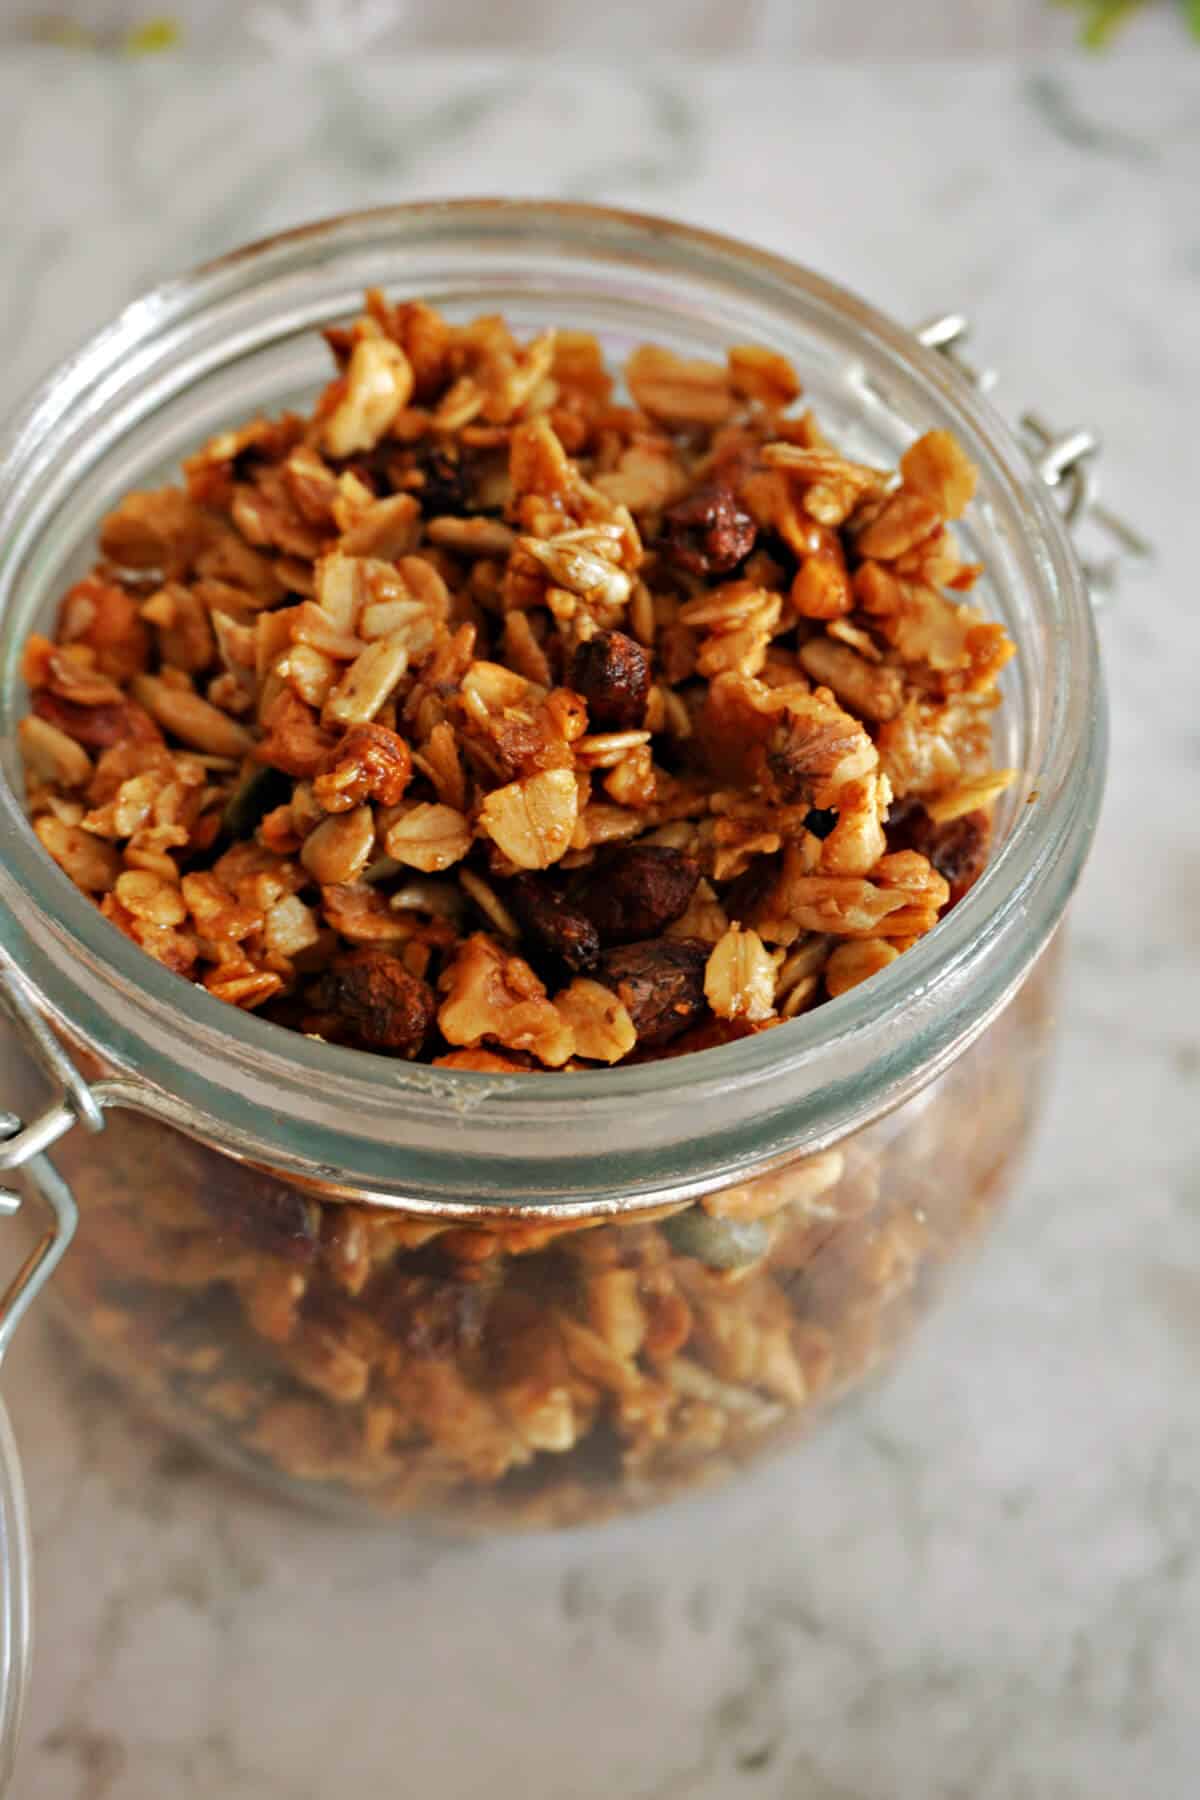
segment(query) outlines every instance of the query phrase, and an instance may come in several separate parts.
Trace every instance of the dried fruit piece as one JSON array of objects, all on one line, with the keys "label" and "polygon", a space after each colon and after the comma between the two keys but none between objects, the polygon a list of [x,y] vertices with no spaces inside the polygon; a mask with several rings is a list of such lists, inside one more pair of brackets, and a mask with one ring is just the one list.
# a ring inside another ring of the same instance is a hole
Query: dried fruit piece
[{"label": "dried fruit piece", "polygon": [[462,515],[472,511],[471,494],[472,482],[461,458],[453,456],[445,447],[419,448],[414,457],[413,474],[420,479],[414,483],[413,490],[423,515],[428,518]]},{"label": "dried fruit piece", "polygon": [[[185,1187],[224,1232],[228,1232],[236,1240],[272,1256],[300,1265],[311,1262],[319,1252],[320,1210],[318,1203],[285,1183],[252,1166],[216,1156],[206,1147],[196,1146],[194,1174]],[[179,1172],[182,1177],[186,1172],[186,1152],[179,1152]]]},{"label": "dried fruit piece", "polygon": [[645,651],[634,639],[619,631],[603,631],[580,643],[573,652],[566,684],[580,694],[587,703],[590,724],[617,731],[638,728],[644,720],[650,688],[650,666]]},{"label": "dried fruit piece", "polygon": [[663,544],[671,560],[691,573],[702,576],[727,573],[750,554],[756,542],[757,526],[752,516],[740,506],[732,487],[710,482],[667,509],[663,516]]},{"label": "dried fruit piece", "polygon": [[332,1015],[346,1035],[369,1049],[397,1052],[410,1058],[418,1055],[433,1023],[436,1006],[434,994],[428,984],[412,975],[398,956],[381,950],[364,949],[339,957],[316,981],[309,996],[318,1012]]},{"label": "dried fruit piece", "polygon": [[639,1045],[648,1048],[664,1045],[696,1022],[708,1010],[704,992],[704,974],[710,947],[699,941],[659,939],[606,951],[597,968],[596,979],[615,990],[626,1008],[637,1033]]},{"label": "dried fruit piece", "polygon": [[599,958],[601,947],[599,934],[590,918],[572,904],[563,885],[531,873],[515,878],[504,892],[522,924],[542,944],[561,957],[568,967],[579,970],[591,969]]},{"label": "dried fruit piece", "polygon": [[699,865],[685,853],[666,846],[634,844],[609,851],[570,885],[569,894],[574,905],[591,921],[605,945],[630,943],[656,935],[684,914],[699,880]]}]

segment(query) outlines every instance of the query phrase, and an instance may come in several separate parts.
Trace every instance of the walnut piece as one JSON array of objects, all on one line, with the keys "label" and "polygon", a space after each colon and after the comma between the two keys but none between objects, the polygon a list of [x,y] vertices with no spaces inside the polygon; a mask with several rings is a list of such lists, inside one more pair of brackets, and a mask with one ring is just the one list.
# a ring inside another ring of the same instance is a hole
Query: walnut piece
[{"label": "walnut piece", "polygon": [[574,1031],[546,997],[546,990],[526,962],[507,952],[484,933],[476,933],[464,941],[441,977],[440,986],[445,997],[438,1011],[438,1023],[448,1043],[471,1048],[491,1040],[513,1050],[527,1050],[549,1067],[560,1067],[574,1053]]}]

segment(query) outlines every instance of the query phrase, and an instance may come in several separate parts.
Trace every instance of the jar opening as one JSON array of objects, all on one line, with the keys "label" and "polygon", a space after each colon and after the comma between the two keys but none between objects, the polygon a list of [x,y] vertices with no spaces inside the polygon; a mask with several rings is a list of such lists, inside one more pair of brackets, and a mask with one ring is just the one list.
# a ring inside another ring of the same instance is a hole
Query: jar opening
[{"label": "jar opening", "polygon": [[1020,649],[1001,726],[1024,783],[999,820],[992,860],[974,889],[925,939],[865,985],[761,1036],[662,1062],[543,1080],[434,1069],[314,1042],[231,1007],[169,973],[111,927],[45,856],[25,821],[10,748],[0,800],[10,850],[0,877],[0,942],[28,971],[55,1016],[115,1071],[112,1093],[244,1155],[378,1198],[462,1213],[523,1203],[542,1211],[603,1210],[686,1197],[809,1144],[815,1149],[905,1098],[975,1037],[1022,977],[1058,920],[1090,843],[1103,776],[1103,717],[1095,644],[1085,586],[1057,511],[1002,422],[936,354],[858,300],[781,258],[672,222],[594,207],[464,200],[390,208],[303,227],[208,264],[139,301],[39,387],[0,438],[0,600],[4,632],[0,718],[7,746],[20,708],[20,645],[113,493],[146,479],[203,436],[209,419],[248,413],[268,391],[282,404],[307,383],[307,336],[371,285],[531,321],[552,312],[597,321],[616,344],[651,335],[687,348],[711,337],[775,342],[828,389],[838,428],[895,437],[938,426],[953,431],[984,474],[969,533],[989,567],[988,609],[1003,616]]}]

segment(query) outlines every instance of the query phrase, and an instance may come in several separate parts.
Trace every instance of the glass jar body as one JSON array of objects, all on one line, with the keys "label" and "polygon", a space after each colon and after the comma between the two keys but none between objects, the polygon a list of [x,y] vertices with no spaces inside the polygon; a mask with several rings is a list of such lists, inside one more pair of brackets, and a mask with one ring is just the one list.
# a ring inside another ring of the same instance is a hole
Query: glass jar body
[{"label": "glass jar body", "polygon": [[[0,944],[103,1095],[101,1135],[65,1137],[52,1154],[77,1191],[83,1226],[57,1280],[63,1320],[174,1424],[250,1471],[324,1502],[457,1524],[564,1522],[637,1505],[728,1469],[794,1432],[879,1363],[923,1309],[939,1271],[1011,1180],[1040,1083],[1054,981],[1048,946],[1090,845],[1103,780],[1103,708],[1087,594],[1057,511],[998,417],[908,334],[802,269],[688,228],[590,208],[468,202],[338,219],[238,253],[140,301],[37,393],[0,440]],[[22,712],[21,646],[90,557],[97,522],[126,490],[171,478],[182,456],[232,421],[308,403],[326,373],[317,326],[348,317],[369,284],[429,299],[455,320],[502,309],[522,333],[553,325],[595,333],[615,362],[648,338],[690,356],[721,356],[732,342],[767,342],[792,358],[820,415],[851,454],[890,465],[920,429],[953,430],[980,470],[979,493],[960,529],[968,554],[986,570],[981,603],[1018,644],[995,719],[996,759],[1021,773],[997,810],[990,866],[934,931],[871,981],[779,1028],[688,1057],[544,1080],[434,1070],[316,1042],[241,1013],[172,975],[119,935],[49,862],[28,827],[11,747]],[[38,1097],[5,1091],[3,1102],[29,1120]]]},{"label": "glass jar body", "polygon": [[114,1113],[101,1139],[67,1138],[57,1154],[82,1210],[79,1237],[56,1279],[59,1317],[101,1363],[172,1426],[247,1473],[317,1505],[456,1528],[561,1526],[638,1508],[719,1478],[807,1430],[823,1410],[885,1364],[938,1293],[944,1272],[993,1215],[1018,1170],[1045,1081],[1059,959],[1053,946],[981,1037],[915,1098],[837,1144],[675,1209],[561,1225],[518,1217],[467,1226],[328,1197],[276,1171],[244,1165],[146,1115]]}]

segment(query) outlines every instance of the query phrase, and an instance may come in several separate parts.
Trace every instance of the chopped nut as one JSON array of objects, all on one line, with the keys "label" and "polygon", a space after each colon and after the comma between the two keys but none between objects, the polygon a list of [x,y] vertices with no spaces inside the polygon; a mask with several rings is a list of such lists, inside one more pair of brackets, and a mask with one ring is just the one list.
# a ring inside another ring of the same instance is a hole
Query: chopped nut
[{"label": "chopped nut", "polygon": [[465,940],[440,982],[446,997],[438,1013],[438,1022],[447,1042],[472,1048],[489,1039],[514,1050],[528,1050],[549,1067],[561,1066],[574,1052],[574,1039],[571,1029],[545,995],[545,988],[523,960],[504,951],[485,935],[477,933]]},{"label": "chopped nut", "polygon": [[385,806],[393,806],[402,798],[410,779],[412,762],[408,745],[397,733],[383,726],[368,723],[354,726],[326,755],[324,768],[314,781],[314,793],[318,804],[327,813],[343,812],[369,799]]},{"label": "chopped nut", "polygon": [[619,535],[607,528],[597,527],[562,532],[544,541],[527,537],[520,540],[522,550],[541,565],[555,583],[586,600],[621,606],[627,601],[632,590],[631,577],[614,560],[619,548]]}]

